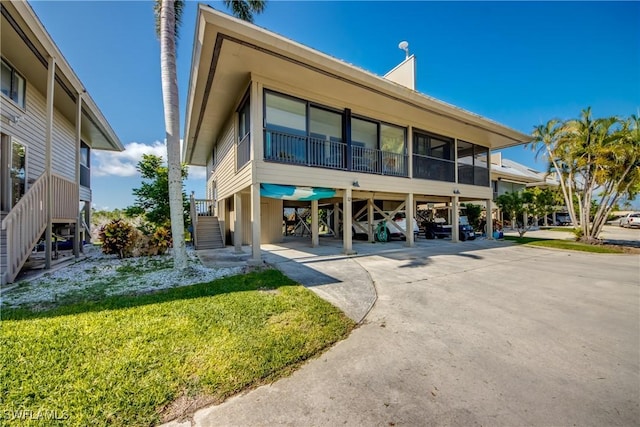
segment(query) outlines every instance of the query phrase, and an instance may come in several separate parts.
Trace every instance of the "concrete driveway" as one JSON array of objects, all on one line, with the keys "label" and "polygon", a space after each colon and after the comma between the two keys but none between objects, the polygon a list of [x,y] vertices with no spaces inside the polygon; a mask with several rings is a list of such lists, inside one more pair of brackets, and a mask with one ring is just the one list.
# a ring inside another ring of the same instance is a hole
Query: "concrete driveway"
[{"label": "concrete driveway", "polygon": [[[326,246],[312,250],[305,245],[273,247],[269,251],[284,259],[293,250],[300,269],[311,269],[324,276],[318,286],[330,286],[332,274],[339,270],[344,277],[371,278],[378,298],[362,325],[346,339],[287,378],[236,397],[220,405],[198,411],[193,420],[195,425],[332,425],[465,425],[552,426],[585,425],[640,425],[640,257],[636,255],[600,255],[531,248],[487,241],[455,243],[419,240],[417,248],[407,249],[399,241],[386,246],[357,243],[358,257],[328,256],[313,259],[314,251],[329,251]],[[335,279],[337,285],[345,286],[345,279]]]}]

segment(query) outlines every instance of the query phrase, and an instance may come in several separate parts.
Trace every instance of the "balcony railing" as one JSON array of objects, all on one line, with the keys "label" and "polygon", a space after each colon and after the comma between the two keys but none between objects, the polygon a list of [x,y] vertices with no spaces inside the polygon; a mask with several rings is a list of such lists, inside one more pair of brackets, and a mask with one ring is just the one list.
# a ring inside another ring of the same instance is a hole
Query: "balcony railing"
[{"label": "balcony railing", "polygon": [[237,170],[241,169],[244,165],[248,163],[250,159],[250,133],[248,133],[239,141],[237,148]]},{"label": "balcony railing", "polygon": [[462,184],[466,184],[480,186],[484,186],[488,187],[490,185],[489,178],[489,169],[485,167],[474,166],[465,164],[458,164],[458,183]]},{"label": "balcony railing", "polygon": [[265,160],[292,164],[343,170],[349,170],[375,174],[408,177],[407,155],[387,152],[381,150],[358,146],[351,146],[351,165],[347,160],[347,146],[343,142],[271,131],[267,130],[265,134],[265,145],[264,154]]},{"label": "balcony railing", "polygon": [[455,182],[455,162],[450,160],[440,159],[424,155],[414,154],[413,157],[413,177],[418,178],[442,181],[451,182]]}]

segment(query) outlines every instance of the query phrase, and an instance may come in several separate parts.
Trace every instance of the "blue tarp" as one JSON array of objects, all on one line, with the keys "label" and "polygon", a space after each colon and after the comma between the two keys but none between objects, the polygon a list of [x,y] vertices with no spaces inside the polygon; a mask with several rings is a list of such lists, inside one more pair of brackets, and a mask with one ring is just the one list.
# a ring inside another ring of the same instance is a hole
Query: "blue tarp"
[{"label": "blue tarp", "polygon": [[334,197],[336,193],[336,189],[315,187],[305,187],[285,185],[267,184],[263,183],[261,186],[261,196],[266,197],[285,200],[308,201]]}]

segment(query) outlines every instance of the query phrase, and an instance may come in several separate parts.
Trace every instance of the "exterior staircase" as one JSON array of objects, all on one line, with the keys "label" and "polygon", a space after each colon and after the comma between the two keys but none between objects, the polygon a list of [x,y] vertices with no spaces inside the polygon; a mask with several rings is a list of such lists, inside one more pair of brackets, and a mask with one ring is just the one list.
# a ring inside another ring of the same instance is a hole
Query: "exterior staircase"
[{"label": "exterior staircase", "polygon": [[219,223],[218,218],[214,216],[199,216],[195,228],[195,246],[196,250],[207,249],[215,249],[224,248],[225,246]]}]

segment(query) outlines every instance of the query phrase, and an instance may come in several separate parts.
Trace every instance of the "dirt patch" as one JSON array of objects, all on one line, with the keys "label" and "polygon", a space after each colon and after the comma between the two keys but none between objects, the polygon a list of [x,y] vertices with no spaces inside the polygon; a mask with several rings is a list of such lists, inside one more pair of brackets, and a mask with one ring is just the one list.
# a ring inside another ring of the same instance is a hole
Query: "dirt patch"
[{"label": "dirt patch", "polygon": [[201,394],[193,396],[183,394],[163,408],[158,411],[161,416],[161,423],[166,423],[175,420],[179,422],[183,422],[192,418],[193,414],[199,409],[215,404],[221,403],[221,401],[215,399],[211,396]]}]

